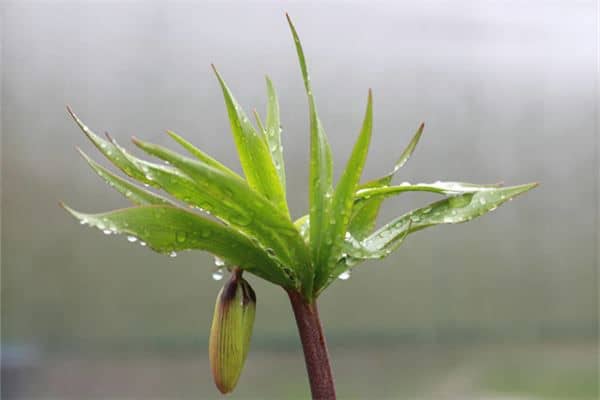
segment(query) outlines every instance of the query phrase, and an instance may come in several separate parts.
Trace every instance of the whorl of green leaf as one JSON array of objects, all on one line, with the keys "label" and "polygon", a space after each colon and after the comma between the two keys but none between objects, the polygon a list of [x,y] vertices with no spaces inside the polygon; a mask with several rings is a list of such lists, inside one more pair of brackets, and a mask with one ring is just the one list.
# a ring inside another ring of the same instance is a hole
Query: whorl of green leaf
[{"label": "whorl of green leaf", "polygon": [[[168,131],[169,136],[195,158],[182,156],[162,146],[135,139],[134,143],[147,154],[161,161],[153,162],[134,156],[107,134],[105,140],[89,129],[69,107],[69,113],[79,127],[101,153],[129,178],[143,184],[143,188],[108,170],[81,151],[83,158],[102,179],[132,202],[134,207],[97,214],[82,213],[65,206],[66,210],[83,223],[93,226],[109,234],[124,234],[158,252],[168,254],[183,250],[205,250],[223,259],[227,265],[236,266],[284,288],[299,290],[309,303],[332,283],[339,274],[363,261],[385,257],[393,251],[412,233],[431,226],[466,222],[492,211],[505,202],[535,187],[535,183],[509,187],[497,185],[480,185],[458,182],[410,183],[392,184],[392,179],[411,157],[422,135],[424,124],[420,125],[390,172],[366,183],[359,183],[370,143],[373,122],[372,97],[370,90],[362,127],[339,182],[333,187],[331,150],[318,114],[303,48],[291,19],[287,16],[289,27],[293,36],[308,102],[308,113],[310,124],[309,213],[293,222],[290,216],[285,193],[286,182],[281,137],[279,103],[271,80],[266,78],[267,94],[266,124],[254,110],[258,130],[253,126],[216,69],[215,73],[222,90],[231,127],[244,175],[240,176],[175,133]],[[407,213],[375,229],[376,220],[383,201],[390,197],[414,191],[424,191],[439,194],[443,199]],[[160,190],[170,197],[157,194],[152,190]]]}]

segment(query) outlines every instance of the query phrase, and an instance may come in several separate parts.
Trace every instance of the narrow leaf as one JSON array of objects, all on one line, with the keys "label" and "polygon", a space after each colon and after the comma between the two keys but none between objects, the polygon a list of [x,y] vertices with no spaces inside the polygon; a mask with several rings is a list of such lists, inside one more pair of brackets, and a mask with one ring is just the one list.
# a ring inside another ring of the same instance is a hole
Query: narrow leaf
[{"label": "narrow leaf", "polygon": [[230,90],[214,66],[212,67],[221,86],[225,100],[231,127],[242,167],[249,185],[270,200],[281,210],[289,215],[284,190],[282,186],[275,166],[271,158],[269,147],[263,135],[256,132],[246,115],[233,96]]},{"label": "narrow leaf", "polygon": [[[309,176],[310,232],[311,251],[313,260],[322,260],[321,251],[329,245],[325,243],[329,224],[329,213],[332,191],[332,160],[330,147],[317,113],[316,107],[304,54],[300,40],[290,17],[286,14],[287,20],[294,39],[305,88],[308,97],[310,125],[310,172]],[[310,283],[306,282],[307,288]]]},{"label": "narrow leaf", "polygon": [[80,149],[78,148],[79,153],[95,172],[112,187],[123,195],[133,203],[139,205],[160,205],[174,205],[172,202],[160,196],[137,186],[114,174],[97,163],[88,156]]},{"label": "narrow leaf", "polygon": [[422,191],[448,195],[454,195],[466,193],[472,193],[480,191],[490,191],[498,188],[500,185],[481,185],[458,182],[446,182],[439,181],[430,184],[426,183],[410,184],[406,182],[400,185],[394,186],[386,186],[360,189],[355,192],[355,200],[359,202],[375,198],[385,198],[406,192]]},{"label": "narrow leaf", "polygon": [[197,193],[201,193],[202,198],[210,201],[211,205],[210,210],[214,215],[256,238],[288,267],[292,267],[299,276],[303,276],[310,263],[307,249],[298,231],[286,215],[262,195],[251,188],[244,182],[198,161],[184,157],[161,146],[134,139],[134,143],[147,153],[167,161],[182,173],[191,178]]},{"label": "narrow leaf", "polygon": [[354,201],[355,191],[360,179],[369,148],[372,130],[372,94],[369,89],[367,105],[363,124],[359,135],[345,169],[336,188],[333,198],[331,208],[331,216],[330,227],[327,233],[326,245],[322,251],[322,258],[318,265],[324,268],[316,270],[315,289],[318,289],[328,278],[331,268],[337,261],[344,239],[350,219]]},{"label": "narrow leaf", "polygon": [[123,209],[105,213],[95,214],[80,213],[64,205],[65,209],[81,222],[95,227],[109,234],[122,234],[127,235],[147,245],[155,251],[168,254],[177,251],[195,249],[205,250],[232,264],[255,274],[274,283],[293,288],[293,283],[274,263],[270,256],[246,236],[236,230],[182,209],[169,206],[143,206]]},{"label": "narrow leaf", "polygon": [[432,226],[440,224],[452,224],[466,222],[494,210],[500,205],[525,192],[537,186],[537,182],[518,186],[495,188],[490,188],[472,193],[466,193],[450,197],[433,203],[427,206],[410,212],[390,222],[362,241],[363,246],[374,253],[384,251],[391,252],[395,247],[396,241],[404,235],[405,231],[414,232]]},{"label": "narrow leaf", "polygon": [[135,165],[132,164],[112,140],[106,140],[96,134],[80,120],[78,116],[74,113],[70,107],[67,107],[68,112],[83,132],[94,145],[116,166],[129,176],[146,184],[156,186],[153,182],[147,180],[143,172],[138,170]]},{"label": "narrow leaf", "polygon": [[221,163],[199,149],[174,132],[169,130],[168,129],[167,133],[170,137],[178,143],[192,155],[201,161],[207,164],[212,167],[220,170],[225,173],[243,180],[240,176],[230,169]]},{"label": "narrow leaf", "polygon": [[[374,198],[356,208],[348,229],[355,237],[361,239],[367,236],[372,230],[375,225],[376,221],[383,199],[384,198]],[[407,147],[404,150],[394,166],[393,170],[385,176],[369,182],[360,186],[361,189],[383,187],[390,184],[395,174],[401,167],[405,165],[414,151],[420,139],[424,128],[423,122],[418,128]]]},{"label": "narrow leaf", "polygon": [[267,94],[268,98],[266,120],[266,126],[264,130],[266,133],[266,137],[273,161],[281,182],[284,192],[286,185],[285,170],[283,154],[283,149],[281,139],[281,131],[279,105],[277,97],[272,81],[266,76]]}]

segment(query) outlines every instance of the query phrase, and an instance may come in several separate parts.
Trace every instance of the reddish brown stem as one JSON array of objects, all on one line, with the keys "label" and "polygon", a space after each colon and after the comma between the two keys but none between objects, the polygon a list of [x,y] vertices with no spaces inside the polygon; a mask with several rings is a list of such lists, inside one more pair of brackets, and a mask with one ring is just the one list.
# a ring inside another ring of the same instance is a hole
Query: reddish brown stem
[{"label": "reddish brown stem", "polygon": [[326,343],[319,317],[316,300],[311,303],[307,303],[302,295],[295,291],[288,291],[289,298],[293,309],[304,354],[306,367],[309,379],[311,390],[313,400],[335,400],[336,398],[333,375],[331,370]]}]

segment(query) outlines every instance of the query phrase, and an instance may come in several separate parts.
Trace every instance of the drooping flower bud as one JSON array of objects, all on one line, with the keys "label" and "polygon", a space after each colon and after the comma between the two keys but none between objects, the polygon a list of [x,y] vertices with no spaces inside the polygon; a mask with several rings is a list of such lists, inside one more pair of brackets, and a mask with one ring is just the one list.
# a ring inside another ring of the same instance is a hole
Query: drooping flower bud
[{"label": "drooping flower bud", "polygon": [[235,270],[231,277],[218,294],[210,333],[209,348],[210,365],[215,383],[220,392],[224,394],[232,391],[235,387],[240,376],[248,352],[255,315],[256,301],[255,292],[246,280],[242,279],[240,270]]}]

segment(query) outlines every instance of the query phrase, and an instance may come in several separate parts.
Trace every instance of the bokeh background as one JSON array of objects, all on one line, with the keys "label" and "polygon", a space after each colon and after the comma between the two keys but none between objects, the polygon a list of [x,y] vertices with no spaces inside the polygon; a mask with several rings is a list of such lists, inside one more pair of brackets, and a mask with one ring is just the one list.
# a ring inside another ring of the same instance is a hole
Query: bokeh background
[{"label": "bokeh background", "polygon": [[[8,399],[220,399],[210,379],[206,347],[214,300],[221,283],[212,281],[213,259],[207,254],[193,251],[172,259],[79,225],[57,206],[60,199],[79,210],[94,212],[121,207],[127,203],[101,182],[73,150],[78,145],[104,163],[67,115],[63,106],[69,103],[96,132],[108,131],[123,143],[132,135],[171,145],[163,130],[172,128],[236,171],[240,171],[219,87],[209,67],[214,61],[243,106],[263,112],[265,105],[264,73],[270,74],[280,95],[289,197],[294,217],[303,214],[308,202],[308,108],[284,11],[291,13],[305,46],[321,116],[334,151],[336,177],[344,164],[361,123],[368,87],[375,92],[374,136],[364,179],[386,174],[421,120],[427,122],[423,140],[397,181],[463,180],[479,183],[540,181],[542,186],[470,224],[437,227],[412,235],[392,258],[356,268],[350,280],[337,283],[321,297],[320,304],[341,399],[596,399],[598,395],[598,298],[597,294],[598,200],[598,1],[309,2],[45,1],[7,0],[2,2],[2,397]],[[309,393],[296,329],[286,297],[280,289],[250,278],[258,294],[258,312],[251,353],[233,399],[305,399]],[[382,222],[435,197],[418,193],[388,201],[381,216]]]}]

